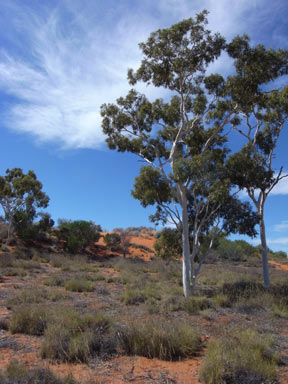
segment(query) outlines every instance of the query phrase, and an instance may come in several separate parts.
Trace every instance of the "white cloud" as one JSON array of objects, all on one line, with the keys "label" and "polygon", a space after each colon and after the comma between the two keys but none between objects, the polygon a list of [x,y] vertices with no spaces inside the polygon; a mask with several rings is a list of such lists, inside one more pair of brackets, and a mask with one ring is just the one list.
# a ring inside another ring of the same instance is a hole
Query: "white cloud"
[{"label": "white cloud", "polygon": [[[284,177],[286,178],[281,179],[272,190],[269,195],[270,196],[288,195],[288,177]],[[249,197],[246,190],[241,190],[238,195],[239,195],[239,198],[244,199],[249,199]],[[255,194],[256,198],[257,198],[259,191],[258,193],[256,189]],[[283,175],[288,175],[287,173],[283,172],[282,176]],[[278,174],[277,171],[275,172],[276,176]]]},{"label": "white cloud", "polygon": [[[152,31],[191,16],[205,8],[209,9],[210,28],[229,36],[236,33],[243,33],[251,19],[248,15],[250,10],[256,24],[271,8],[263,7],[263,1],[240,0],[231,7],[231,2],[227,0],[215,1],[162,0],[155,2],[149,0],[130,9],[120,2],[112,7],[108,4],[100,7],[93,1],[64,0],[56,9],[49,9],[49,5],[39,5],[34,9],[25,6],[16,0],[13,0],[2,6],[2,15],[9,30],[1,30],[9,42],[6,48],[0,51],[0,88],[14,98],[13,104],[1,118],[10,129],[30,134],[41,142],[53,141],[65,148],[91,148],[100,147],[103,143],[104,139],[101,129],[100,105],[105,102],[112,102],[121,95],[125,95],[129,88],[126,78],[127,68],[132,67],[137,68],[141,59],[138,43],[145,40]],[[216,70],[228,71],[231,64],[224,55],[212,68]],[[148,95],[163,95],[163,91],[144,88]]]},{"label": "white cloud", "polygon": [[[288,177],[286,177],[279,181],[279,182],[273,189],[270,194],[273,195],[288,195]],[[287,173],[283,173],[283,175],[288,175]]]},{"label": "white cloud", "polygon": [[288,219],[287,221],[283,221],[279,224],[274,225],[272,228],[273,231],[277,232],[281,232],[286,231],[288,232]]},{"label": "white cloud", "polygon": [[[138,40],[146,39],[146,30],[141,23],[131,23],[123,18],[114,28],[113,31],[99,32],[97,26],[90,26],[87,19],[77,18],[75,14],[73,31],[64,25],[59,12],[54,12],[47,15],[31,15],[30,11],[23,9],[23,42],[28,45],[30,55],[29,59],[14,57],[4,51],[0,52],[0,87],[18,100],[4,116],[5,123],[10,128],[21,132],[30,133],[41,142],[54,141],[68,148],[93,148],[101,146],[104,140],[101,128],[100,106],[105,102],[112,102],[121,95],[125,94],[130,87],[126,81],[128,67],[137,67],[140,57],[140,53],[137,46]],[[77,34],[73,35],[74,30],[78,30]]]}]

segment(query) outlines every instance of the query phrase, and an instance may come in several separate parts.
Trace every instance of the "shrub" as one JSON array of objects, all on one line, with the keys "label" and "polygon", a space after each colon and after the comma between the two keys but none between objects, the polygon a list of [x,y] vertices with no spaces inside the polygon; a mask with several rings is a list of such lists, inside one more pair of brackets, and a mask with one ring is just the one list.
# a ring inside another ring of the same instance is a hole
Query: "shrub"
[{"label": "shrub", "polygon": [[81,315],[70,313],[69,316],[64,316],[58,319],[49,325],[44,335],[44,340],[41,347],[41,357],[66,362],[83,362],[87,363],[91,357],[98,355],[104,356],[113,354],[116,350],[116,342],[113,333],[111,320],[106,316],[99,313],[92,315]]},{"label": "shrub", "polygon": [[76,292],[92,292],[95,288],[93,282],[82,277],[76,277],[66,281],[65,286],[66,290]]},{"label": "shrub", "polygon": [[241,261],[246,261],[248,255],[246,254],[246,250],[242,243],[240,244],[235,241],[235,242],[232,241],[225,238],[221,238],[217,247],[217,254],[220,258],[225,259],[232,261],[238,262]]},{"label": "shrub", "polygon": [[103,239],[105,243],[108,247],[115,248],[115,249],[120,246],[121,241],[121,237],[118,233],[114,233],[114,232],[112,233],[107,233],[104,237]]},{"label": "shrub", "polygon": [[260,294],[258,293],[262,293],[266,290],[265,289],[261,284],[254,281],[247,281],[243,280],[233,283],[224,283],[223,286],[222,290],[223,294],[229,296],[230,300],[235,302],[240,299],[243,298],[248,298],[255,297]]},{"label": "shrub", "polygon": [[157,233],[157,235],[156,239],[154,243],[154,248],[157,255],[162,258],[165,259],[178,257],[182,253],[181,238],[179,231],[169,228],[165,228],[159,233]]},{"label": "shrub", "polygon": [[33,304],[42,303],[47,300],[56,301],[63,299],[67,297],[67,293],[56,289],[50,289],[52,290],[44,289],[31,288],[21,291],[12,298],[7,301],[7,305],[9,306],[14,305]]},{"label": "shrub", "polygon": [[139,289],[135,289],[135,288],[128,286],[130,287],[125,287],[122,292],[121,299],[122,302],[127,305],[133,305],[145,302],[146,297],[145,296],[143,292]]},{"label": "shrub", "polygon": [[42,241],[47,240],[47,233],[50,231],[54,224],[54,221],[48,213],[41,212],[37,215],[41,219],[37,222],[33,222],[34,217],[32,217],[25,211],[18,210],[14,216],[14,227],[16,234],[17,232],[18,237],[25,241],[32,240],[40,240]]},{"label": "shrub", "polygon": [[176,360],[194,355],[198,351],[201,344],[201,340],[199,336],[189,324],[178,321],[161,323],[161,322],[152,321],[139,325],[131,324],[124,327],[119,333],[119,337],[120,345],[124,352],[129,355],[137,355],[151,358],[155,357],[164,360]]},{"label": "shrub", "polygon": [[132,243],[131,246],[132,247],[136,249],[139,249],[144,251],[145,252],[151,252],[151,249],[148,247],[144,245],[135,243]]},{"label": "shrub", "polygon": [[258,384],[275,382],[276,376],[276,366],[279,362],[279,357],[272,351],[273,343],[272,337],[261,335],[256,331],[249,329],[245,330],[232,330],[218,341],[213,341],[209,343],[205,360],[201,370],[200,376],[205,384],[220,384],[224,383],[235,384],[240,384],[249,383]]},{"label": "shrub", "polygon": [[44,284],[48,286],[56,286],[60,287],[64,286],[66,281],[67,281],[67,277],[64,276],[59,274],[55,274],[50,276],[44,280]]},{"label": "shrub", "polygon": [[80,251],[84,251],[87,246],[99,240],[100,236],[101,228],[99,225],[95,225],[93,222],[89,221],[80,220],[76,221],[63,220],[59,220],[59,224],[57,229],[55,233],[58,239],[64,241],[64,246],[67,251],[74,254]]},{"label": "shrub", "polygon": [[164,309],[170,312],[177,311],[184,311],[188,313],[189,314],[196,314],[200,311],[207,309],[211,307],[211,304],[209,300],[205,297],[196,297],[198,296],[192,297],[186,298],[186,299],[182,296],[171,296],[163,305],[163,309]]},{"label": "shrub", "polygon": [[0,384],[61,384],[77,384],[72,375],[70,375],[63,380],[56,377],[49,369],[43,368],[39,368],[31,370],[28,370],[25,366],[20,363],[16,361],[11,361],[7,368],[5,374],[1,377],[0,375]]},{"label": "shrub", "polygon": [[122,292],[121,299],[121,301],[125,303],[127,305],[133,305],[141,303],[151,299],[161,300],[161,294],[157,288],[157,287],[150,284],[145,284],[140,288],[134,285],[135,286],[125,286]]},{"label": "shrub", "polygon": [[27,306],[19,308],[13,312],[9,325],[9,328],[12,334],[19,333],[23,333],[25,334],[39,336],[43,334],[46,327],[48,323],[52,318],[51,311],[47,307],[43,307],[38,305],[27,305]]}]

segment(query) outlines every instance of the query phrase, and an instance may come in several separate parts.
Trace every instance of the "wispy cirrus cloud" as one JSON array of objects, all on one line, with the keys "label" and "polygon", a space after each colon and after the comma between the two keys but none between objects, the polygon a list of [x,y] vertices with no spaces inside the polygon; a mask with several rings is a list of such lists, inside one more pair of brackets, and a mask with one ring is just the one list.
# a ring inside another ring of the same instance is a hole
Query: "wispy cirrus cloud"
[{"label": "wispy cirrus cloud", "polygon": [[272,228],[273,231],[278,232],[282,232],[287,231],[288,233],[288,220],[285,220],[283,221],[279,224],[274,225]]},{"label": "wispy cirrus cloud", "polygon": [[[11,97],[2,103],[1,119],[5,126],[16,131],[32,135],[39,142],[54,142],[64,148],[98,148],[102,146],[104,139],[101,129],[100,105],[105,102],[114,102],[117,97],[126,93],[129,88],[126,79],[127,68],[138,66],[141,58],[138,43],[145,40],[152,30],[168,26],[205,8],[211,11],[209,16],[211,29],[224,33],[227,37],[246,31],[252,19],[255,24],[270,12],[270,17],[279,12],[281,1],[269,5],[268,1],[253,0],[242,0],[233,5],[227,0],[212,1],[208,0],[191,2],[187,0],[171,0],[155,2],[148,0],[138,5],[129,1],[118,4],[110,1],[101,5],[93,1],[65,0],[56,6],[53,1],[31,8],[16,0],[12,0],[2,5],[0,22],[3,20],[1,33],[5,43],[0,51],[0,92]],[[213,70],[229,70],[231,64],[224,55],[214,66]],[[163,95],[163,91],[144,88],[151,96]]]}]

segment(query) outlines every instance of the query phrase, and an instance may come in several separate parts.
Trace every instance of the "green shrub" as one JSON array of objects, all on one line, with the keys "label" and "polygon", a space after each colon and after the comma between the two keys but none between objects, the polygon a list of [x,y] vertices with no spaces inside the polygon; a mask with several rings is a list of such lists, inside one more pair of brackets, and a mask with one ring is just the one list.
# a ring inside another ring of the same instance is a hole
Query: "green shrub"
[{"label": "green shrub", "polygon": [[131,246],[132,247],[136,249],[139,249],[144,251],[145,252],[151,252],[151,249],[148,247],[144,245],[135,243],[132,243]]},{"label": "green shrub", "polygon": [[63,300],[61,299],[67,298],[68,293],[54,289],[44,289],[30,288],[21,291],[12,298],[7,301],[7,305],[9,306],[14,305],[33,304],[42,303],[47,300],[53,301]]},{"label": "green shrub", "polygon": [[145,284],[143,287],[139,288],[136,286],[125,286],[122,292],[121,299],[121,301],[125,303],[127,305],[133,305],[141,303],[151,299],[161,300],[161,295],[159,289],[157,289],[157,286],[149,284]]},{"label": "green shrub", "polygon": [[76,221],[64,220],[59,220],[59,224],[56,231],[54,232],[59,240],[64,241],[64,246],[66,250],[70,253],[74,254],[78,252],[83,252],[87,246],[99,240],[100,236],[101,228],[99,225],[95,225],[93,222],[89,221],[80,220]]},{"label": "green shrub", "polygon": [[217,248],[217,254],[220,258],[225,259],[232,261],[238,262],[241,261],[246,261],[247,257],[245,250],[239,245],[235,242],[232,241],[225,238],[223,238],[219,240],[219,244]]},{"label": "green shrub", "polygon": [[83,362],[87,363],[91,357],[99,355],[103,356],[113,354],[116,350],[116,340],[113,333],[112,324],[110,319],[102,314],[79,315],[76,313],[70,313],[69,316],[64,316],[51,323],[45,331],[44,338],[41,348],[41,357],[66,362]]},{"label": "green shrub", "polygon": [[25,241],[32,240],[44,241],[47,240],[47,233],[50,231],[54,224],[54,221],[48,213],[41,212],[36,215],[40,217],[40,221],[34,223],[33,221],[36,216],[33,219],[30,215],[27,211],[18,210],[14,216],[14,227],[16,234],[17,232],[18,237]]},{"label": "green shrub", "polygon": [[155,357],[164,360],[176,360],[194,355],[198,351],[201,344],[201,340],[199,336],[189,324],[178,321],[170,322],[150,321],[146,323],[137,323],[140,325],[131,324],[123,328],[119,333],[120,346],[127,355],[137,355],[151,358]]},{"label": "green shrub", "polygon": [[28,306],[17,308],[13,313],[9,324],[9,328],[12,334],[19,333],[23,333],[25,334],[38,336],[43,334],[46,327],[48,323],[52,318],[51,311],[46,307],[41,306],[37,305],[26,305]]},{"label": "green shrub", "polygon": [[66,281],[67,281],[67,277],[64,276],[60,274],[55,274],[50,276],[44,280],[44,284],[48,286],[56,286],[60,287],[64,286]]},{"label": "green shrub", "polygon": [[218,341],[210,341],[205,360],[201,370],[200,376],[205,384],[220,384],[224,383],[235,384],[249,383],[258,384],[275,382],[276,376],[276,367],[279,362],[279,358],[273,351],[273,340],[271,337],[262,335],[255,331],[250,329],[244,330],[233,330],[228,333]]},{"label": "green shrub", "polygon": [[15,256],[10,253],[4,253],[0,254],[0,268],[5,268],[14,267],[16,261]]},{"label": "green shrub", "polygon": [[203,310],[207,309],[211,307],[211,304],[209,300],[205,297],[197,296],[193,297],[185,298],[182,296],[172,296],[165,301],[162,308],[169,312],[180,311],[184,311],[188,313],[189,314],[196,314]]},{"label": "green shrub", "polygon": [[71,375],[67,376],[64,380],[57,378],[49,369],[43,368],[39,368],[31,370],[28,370],[25,366],[20,363],[16,361],[11,361],[6,370],[6,371],[2,377],[0,375],[0,384],[78,384]]},{"label": "green shrub", "polygon": [[121,300],[124,304],[129,305],[133,305],[145,302],[146,298],[144,293],[140,289],[136,289],[130,286],[126,286],[128,287],[124,287],[123,292],[122,290]]},{"label": "green shrub", "polygon": [[120,245],[121,241],[121,237],[118,233],[114,233],[115,232],[111,233],[107,233],[104,237],[103,239],[105,243],[107,246],[116,250]]},{"label": "green shrub", "polygon": [[180,232],[174,229],[166,228],[156,234],[156,239],[154,243],[154,248],[158,256],[164,259],[175,258],[182,254],[181,237]]},{"label": "green shrub", "polygon": [[95,287],[95,286],[93,282],[82,277],[76,277],[69,280],[67,280],[64,286],[65,286],[66,290],[74,292],[90,292],[94,291]]},{"label": "green shrub", "polygon": [[258,293],[262,293],[266,290],[265,289],[262,284],[258,283],[254,281],[248,281],[242,280],[232,283],[224,283],[222,290],[223,294],[227,295],[231,300],[235,302],[241,298],[248,298],[255,297],[260,294]]}]

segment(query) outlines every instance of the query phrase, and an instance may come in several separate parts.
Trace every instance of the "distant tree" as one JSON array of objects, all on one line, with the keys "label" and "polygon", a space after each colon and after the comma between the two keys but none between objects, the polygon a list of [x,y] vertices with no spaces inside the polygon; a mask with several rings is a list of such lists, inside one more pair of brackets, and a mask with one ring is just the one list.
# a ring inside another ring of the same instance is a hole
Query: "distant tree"
[{"label": "distant tree", "polygon": [[131,236],[130,236],[129,232],[125,231],[121,231],[119,235],[120,235],[120,245],[124,258],[129,252],[129,248],[131,244],[130,240]]},{"label": "distant tree", "polygon": [[178,258],[182,254],[181,233],[176,229],[168,228],[164,228],[162,231],[157,233],[156,238],[154,243],[154,247],[156,254],[160,257],[164,259],[174,258]]},{"label": "distant tree", "polygon": [[[196,279],[218,233],[222,231],[247,233],[255,236],[254,226],[257,221],[248,204],[243,204],[231,194],[230,181],[226,174],[227,151],[224,146],[225,140],[223,130],[233,113],[204,128],[205,119],[216,101],[207,99],[205,87],[214,87],[215,82],[211,77],[206,85],[205,75],[206,67],[219,56],[225,45],[225,40],[218,34],[213,35],[206,27],[207,21],[207,12],[203,11],[193,19],[187,19],[167,29],[163,29],[152,33],[146,43],[139,44],[144,56],[140,68],[135,72],[128,70],[128,78],[132,86],[140,81],[172,91],[170,101],[164,102],[161,98],[151,102],[143,95],[132,89],[125,98],[119,98],[116,104],[104,104],[101,108],[103,132],[108,136],[107,140],[108,146],[121,152],[127,151],[137,154],[148,165],[141,168],[140,174],[135,181],[133,196],[139,200],[143,206],[156,205],[156,214],[151,217],[153,222],[172,222],[182,234],[183,278],[183,286],[185,298],[192,294]],[[209,246],[201,247],[201,235],[209,233],[211,240]],[[195,260],[200,261],[196,267]]]},{"label": "distant tree", "polygon": [[87,246],[92,244],[100,239],[101,226],[97,225],[91,221],[77,220],[76,221],[60,219],[58,222],[58,226],[55,232],[54,232],[58,239],[64,241],[64,246],[67,251],[71,253],[83,252]]},{"label": "distant tree", "polygon": [[250,47],[248,35],[242,37],[236,37],[227,47],[227,52],[234,59],[236,74],[229,77],[225,83],[221,76],[211,76],[211,92],[214,84],[214,93],[222,94],[223,98],[219,98],[218,103],[215,103],[215,109],[211,113],[221,123],[225,117],[232,117],[231,122],[233,127],[245,140],[245,144],[241,150],[230,157],[228,163],[230,170],[230,177],[232,182],[239,187],[246,190],[249,197],[255,206],[259,219],[264,287],[270,287],[270,280],[268,258],[268,251],[264,218],[264,209],[267,197],[280,180],[288,176],[283,171],[283,167],[276,169],[273,164],[277,142],[288,118],[288,87],[285,82],[283,86],[275,82],[288,73],[288,51],[267,49],[262,45]]},{"label": "distant tree", "polygon": [[112,232],[114,233],[107,233],[104,237],[103,239],[106,245],[112,249],[118,249],[120,245],[121,241],[121,237],[118,233]]},{"label": "distant tree", "polygon": [[41,240],[43,241],[47,239],[47,234],[54,225],[54,220],[52,219],[50,214],[45,212],[40,212],[35,216],[41,220],[34,222],[24,211],[21,210],[16,212],[13,223],[14,229],[20,239],[25,240]]},{"label": "distant tree", "polygon": [[46,208],[49,202],[49,198],[42,190],[42,183],[37,178],[33,171],[29,170],[27,174],[23,173],[22,169],[18,168],[6,169],[6,175],[0,177],[0,204],[4,212],[4,216],[5,220],[8,224],[8,239],[9,239],[15,225],[18,229],[22,222],[24,225],[31,225],[37,214],[37,208]]}]

